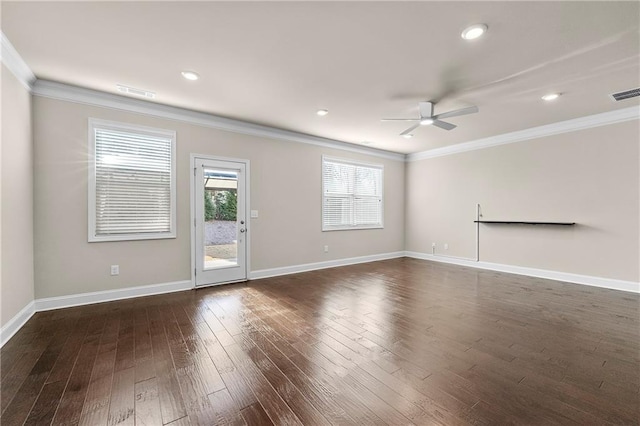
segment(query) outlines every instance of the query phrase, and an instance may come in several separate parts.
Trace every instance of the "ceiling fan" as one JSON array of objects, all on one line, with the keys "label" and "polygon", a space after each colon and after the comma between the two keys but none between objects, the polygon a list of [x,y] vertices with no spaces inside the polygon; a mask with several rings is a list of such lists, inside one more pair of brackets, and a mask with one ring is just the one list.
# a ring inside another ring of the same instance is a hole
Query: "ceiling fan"
[{"label": "ceiling fan", "polygon": [[414,130],[420,126],[432,125],[447,130],[451,130],[458,126],[441,120],[443,118],[447,118],[470,114],[478,112],[479,110],[477,106],[468,107],[436,115],[433,115],[433,109],[434,105],[432,102],[422,101],[418,103],[420,116],[419,118],[407,119],[382,119],[383,122],[390,121],[416,121],[417,123],[399,134],[402,136],[407,136]]}]

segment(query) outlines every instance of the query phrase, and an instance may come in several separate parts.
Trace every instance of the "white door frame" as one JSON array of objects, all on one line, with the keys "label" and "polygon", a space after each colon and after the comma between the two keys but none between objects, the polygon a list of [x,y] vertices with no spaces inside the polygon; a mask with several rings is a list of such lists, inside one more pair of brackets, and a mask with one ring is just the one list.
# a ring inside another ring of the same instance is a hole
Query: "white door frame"
[{"label": "white door frame", "polygon": [[[191,278],[192,288],[197,288],[196,283],[196,240],[195,229],[196,213],[195,194],[196,182],[195,165],[196,159],[219,161],[227,161],[240,163],[244,163],[246,172],[245,181],[246,190],[245,193],[245,207],[246,251],[245,273],[247,280],[249,279],[250,263],[250,243],[251,239],[250,218],[250,160],[229,157],[225,157],[191,153],[190,156],[190,239],[191,253]],[[199,288],[206,287],[201,285]]]}]

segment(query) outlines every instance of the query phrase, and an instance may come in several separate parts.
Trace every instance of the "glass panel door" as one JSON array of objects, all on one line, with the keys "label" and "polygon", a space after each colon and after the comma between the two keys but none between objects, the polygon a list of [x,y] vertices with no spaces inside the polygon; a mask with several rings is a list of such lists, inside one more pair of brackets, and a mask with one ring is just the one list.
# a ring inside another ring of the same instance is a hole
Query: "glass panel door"
[{"label": "glass panel door", "polygon": [[246,280],[246,235],[248,228],[245,222],[245,163],[215,160],[195,159],[195,192],[196,216],[194,221],[196,229],[196,285],[208,285]]}]

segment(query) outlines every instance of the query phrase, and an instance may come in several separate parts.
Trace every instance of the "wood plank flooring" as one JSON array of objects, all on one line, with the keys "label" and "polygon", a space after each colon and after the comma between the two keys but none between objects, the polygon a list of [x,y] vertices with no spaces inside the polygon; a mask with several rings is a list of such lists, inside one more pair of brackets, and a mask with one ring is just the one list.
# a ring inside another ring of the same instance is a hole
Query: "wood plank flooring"
[{"label": "wood plank flooring", "polygon": [[84,425],[405,425],[503,425],[639,425],[640,412],[640,296],[635,294],[402,258],[217,287],[38,313],[1,349],[1,425],[6,426],[27,424]]}]

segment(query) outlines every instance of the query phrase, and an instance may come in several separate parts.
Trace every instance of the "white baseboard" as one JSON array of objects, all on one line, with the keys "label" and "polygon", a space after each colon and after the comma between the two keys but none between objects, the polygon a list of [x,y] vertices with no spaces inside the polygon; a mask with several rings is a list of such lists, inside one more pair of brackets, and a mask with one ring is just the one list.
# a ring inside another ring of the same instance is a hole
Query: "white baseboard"
[{"label": "white baseboard", "polygon": [[154,295],[174,292],[192,289],[193,287],[191,280],[180,281],[133,287],[70,295],[38,299],[35,300],[35,309],[37,312],[70,307],[98,303],[126,299],[137,297]]},{"label": "white baseboard", "polygon": [[629,292],[640,293],[640,283],[632,281],[628,281],[584,275],[525,267],[493,263],[461,258],[450,257],[410,251],[405,252],[406,257],[459,265],[464,266],[528,276],[586,285]]},{"label": "white baseboard", "polygon": [[364,256],[320,262],[283,267],[258,270],[250,272],[249,277],[251,279],[258,279],[278,276],[329,268],[356,264],[403,257],[405,256],[405,252],[400,251],[398,252],[384,253],[380,254]]},{"label": "white baseboard", "polygon": [[3,326],[0,329],[0,347],[4,346],[9,340],[33,315],[36,311],[34,301],[31,301],[19,312]]}]

